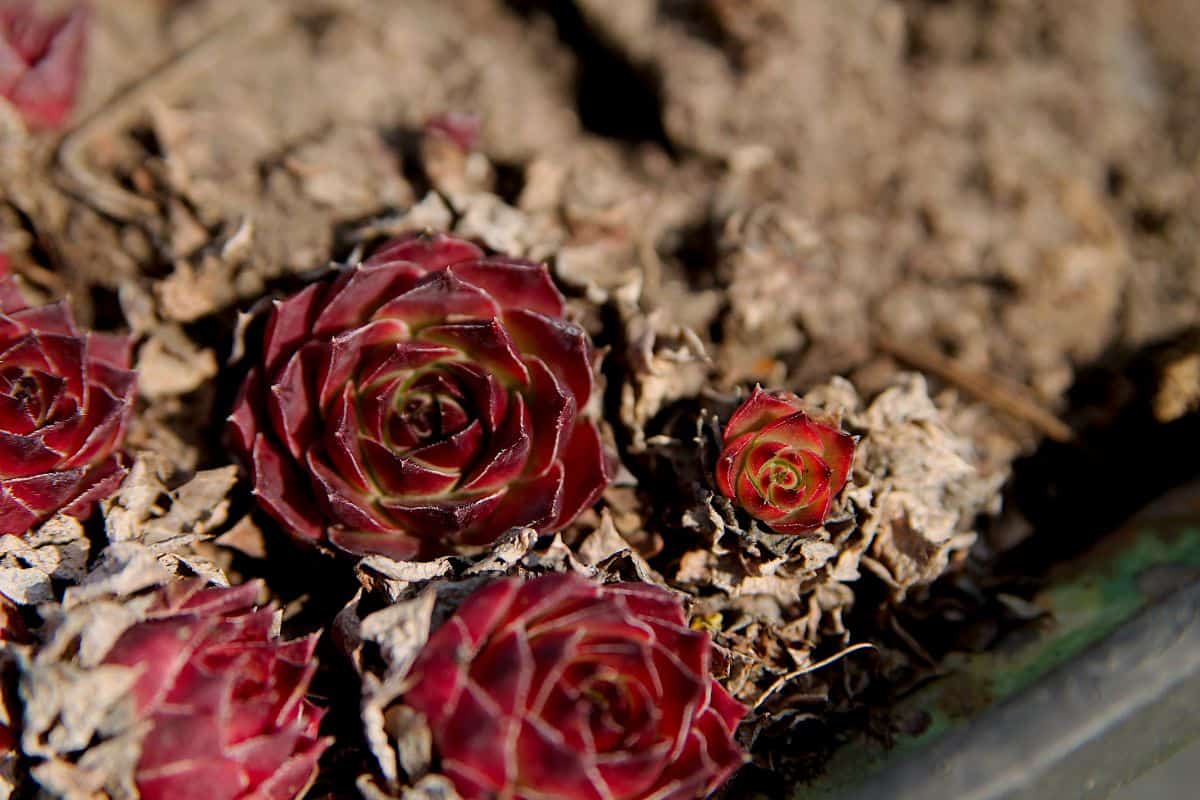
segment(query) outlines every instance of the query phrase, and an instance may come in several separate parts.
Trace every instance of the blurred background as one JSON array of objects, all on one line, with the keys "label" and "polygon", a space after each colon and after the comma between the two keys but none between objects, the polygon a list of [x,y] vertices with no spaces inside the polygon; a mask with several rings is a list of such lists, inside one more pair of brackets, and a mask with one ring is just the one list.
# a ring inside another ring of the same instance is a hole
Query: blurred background
[{"label": "blurred background", "polygon": [[[226,463],[217,432],[237,382],[217,372],[233,345],[236,311],[396,232],[423,227],[450,229],[512,255],[548,260],[568,293],[591,303],[583,321],[616,362],[670,368],[663,386],[637,385],[616,437],[626,451],[642,445],[677,400],[759,383],[802,391],[841,374],[868,398],[913,368],[925,373],[949,430],[970,443],[970,462],[991,494],[971,554],[980,584],[1028,599],[1040,575],[1081,553],[1169,488],[1199,477],[1200,397],[1200,2],[1188,0],[241,0],[96,0],[79,106],[64,137],[20,144],[0,134],[0,247],[51,292],[72,292],[84,320],[99,329],[129,327],[142,338],[140,387],[147,408],[130,435],[132,445],[168,453],[181,470]],[[1195,797],[1193,748],[1123,790],[1120,799]],[[990,619],[951,641],[921,641],[931,652],[991,646],[1006,628]],[[944,601],[919,590],[953,560],[943,544],[912,577],[912,603]],[[37,273],[33,263],[72,267]]]}]

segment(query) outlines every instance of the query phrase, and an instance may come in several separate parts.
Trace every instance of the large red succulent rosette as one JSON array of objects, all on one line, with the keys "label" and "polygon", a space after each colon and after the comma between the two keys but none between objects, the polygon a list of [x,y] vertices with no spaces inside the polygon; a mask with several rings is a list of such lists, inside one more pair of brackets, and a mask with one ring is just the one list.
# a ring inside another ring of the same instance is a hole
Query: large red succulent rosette
[{"label": "large red succulent rosette", "polygon": [[113,494],[127,472],[118,449],[133,408],[135,376],[130,370],[130,343],[125,337],[79,331],[65,301],[30,309],[7,272],[6,259],[0,254],[0,534],[20,534],[57,512],[86,518],[97,501]]},{"label": "large red succulent rosette", "polygon": [[708,634],[689,629],[680,602],[664,590],[645,584],[628,583],[603,586],[577,576],[558,574],[527,581],[503,579],[476,591],[433,635],[414,664],[404,702],[428,719],[443,772],[465,800],[502,797],[511,800],[692,800],[709,795],[746,760],[732,735],[747,711],[710,676],[711,643]]},{"label": "large red succulent rosette", "polygon": [[610,468],[596,425],[580,413],[593,391],[593,355],[587,333],[564,318],[565,304],[544,266],[484,253],[472,243],[445,235],[422,234],[396,240],[331,283],[317,283],[275,306],[265,336],[263,362],[248,375],[230,420],[234,443],[251,470],[259,503],[298,538],[328,542],[353,553],[378,553],[402,560],[431,557],[464,546],[488,545],[514,525],[550,531],[563,527],[594,501],[608,483]]},{"label": "large red succulent rosette", "polygon": [[856,442],[852,436],[836,428],[813,419],[805,412],[800,398],[788,392],[767,392],[757,386],[750,398],[735,411],[724,430],[724,446],[717,465],[715,477],[720,491],[735,501],[751,515],[779,533],[792,534],[814,530],[824,522],[833,500],[845,485],[852,465]]},{"label": "large red succulent rosette", "polygon": [[303,795],[316,776],[318,760],[330,742],[317,736],[322,712],[304,697],[317,665],[313,658],[317,635],[288,642],[277,639],[275,613],[271,608],[254,608],[260,585],[252,583],[230,588],[205,588],[199,579],[169,585],[159,592],[145,619],[124,631],[102,662],[140,670],[131,690],[139,720],[149,723],[134,777],[141,800],[295,800]]}]

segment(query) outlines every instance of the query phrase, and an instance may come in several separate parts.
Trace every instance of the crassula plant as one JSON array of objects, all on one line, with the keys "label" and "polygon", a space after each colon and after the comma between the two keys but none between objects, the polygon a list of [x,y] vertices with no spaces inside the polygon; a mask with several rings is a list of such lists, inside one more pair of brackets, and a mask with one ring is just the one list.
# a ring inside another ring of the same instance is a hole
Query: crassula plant
[{"label": "crassula plant", "polygon": [[27,126],[34,128],[54,128],[64,124],[73,107],[84,61],[88,12],[83,5],[64,15],[50,16],[41,14],[32,0],[0,0],[0,97],[12,104]]},{"label": "crassula plant", "polygon": [[313,659],[316,635],[289,642],[278,639],[274,609],[254,607],[261,586],[256,582],[231,588],[205,588],[201,579],[176,582],[159,591],[143,620],[124,630],[101,663],[137,669],[131,692],[136,719],[147,727],[134,777],[141,800],[295,800],[304,795],[316,775],[317,762],[329,742],[316,735],[322,712],[304,697],[317,665]]},{"label": "crassula plant", "polygon": [[308,541],[324,541],[354,553],[378,553],[399,559],[427,558],[463,546],[487,545],[515,525],[551,532],[566,525],[597,498],[609,481],[610,467],[595,423],[582,413],[593,390],[593,352],[587,333],[565,318],[565,303],[544,266],[501,256],[487,256],[473,243],[445,235],[423,234],[398,239],[332,281],[314,284],[276,305],[266,329],[262,360],[248,375],[230,419],[233,443],[250,468],[258,501],[294,535]]},{"label": "crassula plant", "polygon": [[665,590],[644,583],[602,585],[571,574],[557,574],[526,581],[504,578],[476,591],[432,636],[413,665],[404,702],[428,719],[442,770],[465,800],[689,800],[704,797],[721,785],[745,759],[732,735],[747,711],[710,674],[712,647],[708,634],[689,628],[680,602]]},{"label": "crassula plant", "polygon": [[83,518],[118,487],[127,472],[118,448],[134,405],[135,377],[130,368],[130,342],[126,337],[79,331],[65,301],[29,308],[9,274],[4,257],[0,255],[0,534],[22,534],[57,511]]},{"label": "crassula plant", "polygon": [[833,499],[846,484],[855,453],[855,438],[837,428],[813,419],[805,411],[799,397],[789,392],[767,392],[756,386],[753,393],[734,413],[725,427],[723,449],[718,461],[715,478],[720,491],[774,531],[787,534],[802,533],[819,527],[827,517]]}]

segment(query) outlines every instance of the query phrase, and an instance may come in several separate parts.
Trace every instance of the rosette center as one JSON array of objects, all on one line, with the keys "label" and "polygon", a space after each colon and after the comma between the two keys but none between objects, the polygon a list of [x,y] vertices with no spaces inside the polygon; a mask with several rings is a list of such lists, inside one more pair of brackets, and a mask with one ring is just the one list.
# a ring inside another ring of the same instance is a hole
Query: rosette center
[{"label": "rosette center", "polygon": [[0,394],[8,400],[6,404],[19,414],[35,428],[44,426],[48,420],[55,399],[63,385],[62,379],[42,373],[35,373],[27,368],[11,367],[0,372]]},{"label": "rosette center", "polygon": [[598,677],[581,688],[581,695],[587,706],[586,715],[589,721],[589,727],[598,752],[608,752],[627,749],[645,732],[652,722],[647,705],[640,701],[629,682],[615,675]]},{"label": "rosette center", "polygon": [[398,391],[393,399],[393,408],[388,428],[394,445],[400,448],[411,448],[440,441],[459,432],[471,422],[474,416],[461,391],[443,376],[426,375],[416,379],[407,390]]},{"label": "rosette center", "polygon": [[768,462],[764,469],[760,479],[769,485],[784,489],[796,489],[800,487],[804,479],[802,472],[796,465],[777,457]]}]

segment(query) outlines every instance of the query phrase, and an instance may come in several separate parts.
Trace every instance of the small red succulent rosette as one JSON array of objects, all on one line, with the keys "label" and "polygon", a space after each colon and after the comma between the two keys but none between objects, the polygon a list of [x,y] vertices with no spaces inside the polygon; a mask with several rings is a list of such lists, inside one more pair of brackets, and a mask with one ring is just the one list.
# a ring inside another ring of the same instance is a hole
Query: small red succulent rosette
[{"label": "small red succulent rosette", "polygon": [[0,534],[21,534],[58,511],[82,518],[91,513],[96,502],[113,494],[127,473],[118,449],[133,408],[136,375],[130,370],[130,341],[125,337],[79,331],[64,300],[41,307],[28,307],[10,276],[4,256],[0,256]]},{"label": "small red succulent rosette", "polygon": [[64,123],[73,108],[84,61],[89,12],[81,6],[66,14],[54,17],[42,15],[31,0],[0,0],[0,95],[13,105],[30,128],[56,128]]},{"label": "small red succulent rosette", "polygon": [[285,643],[275,636],[275,612],[270,608],[254,608],[260,585],[252,583],[230,588],[205,588],[199,579],[170,584],[159,593],[144,620],[127,629],[117,640],[103,662],[140,670],[131,689],[138,717],[149,724],[134,777],[141,800],[298,800],[315,779],[318,760],[330,742],[317,736],[322,712],[304,697],[317,665],[313,658],[317,635]]},{"label": "small red succulent rosette", "polygon": [[475,592],[431,637],[409,673],[412,685],[403,702],[427,717],[442,768],[464,800],[504,797],[513,800],[690,800],[705,797],[726,781],[746,759],[732,735],[747,711],[710,676],[711,643],[707,634],[689,628],[680,602],[666,591],[647,584],[626,583],[603,586],[574,575],[559,574],[523,582],[512,578],[494,582]]},{"label": "small red succulent rosette", "polygon": [[735,501],[751,515],[779,533],[794,534],[816,529],[824,522],[833,500],[846,484],[853,460],[856,443],[853,436],[808,417],[798,396],[785,392],[767,392],[757,386],[750,398],[735,411],[725,428],[723,449],[716,468],[716,482],[721,492]]},{"label": "small red succulent rosette", "polygon": [[352,553],[377,553],[401,560],[428,558],[465,546],[487,545],[515,525],[550,531],[563,527],[595,501],[608,482],[611,469],[595,423],[581,414],[593,390],[593,352],[586,332],[564,318],[565,304],[544,266],[483,252],[472,243],[445,235],[422,234],[398,239],[330,283],[315,284],[275,306],[265,334],[263,362],[249,373],[230,419],[233,444],[250,468],[259,502],[295,536],[308,541],[325,541]]}]

